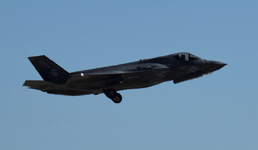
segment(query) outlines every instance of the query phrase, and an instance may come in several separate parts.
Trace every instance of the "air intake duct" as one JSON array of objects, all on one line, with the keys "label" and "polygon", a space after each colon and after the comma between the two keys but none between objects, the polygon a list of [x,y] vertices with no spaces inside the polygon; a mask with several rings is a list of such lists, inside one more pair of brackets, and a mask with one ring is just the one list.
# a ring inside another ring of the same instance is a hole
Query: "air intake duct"
[{"label": "air intake duct", "polygon": [[193,74],[190,74],[180,77],[174,79],[173,82],[175,84],[185,81],[193,79],[200,77],[204,76],[202,75],[204,74],[200,71]]}]

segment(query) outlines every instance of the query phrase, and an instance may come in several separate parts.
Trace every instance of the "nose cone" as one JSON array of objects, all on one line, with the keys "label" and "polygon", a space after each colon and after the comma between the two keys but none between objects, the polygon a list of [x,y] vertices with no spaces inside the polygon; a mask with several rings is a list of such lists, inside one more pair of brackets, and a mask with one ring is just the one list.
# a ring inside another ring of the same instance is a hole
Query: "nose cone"
[{"label": "nose cone", "polygon": [[211,61],[210,64],[210,69],[214,71],[218,70],[227,65],[226,63],[215,61]]}]

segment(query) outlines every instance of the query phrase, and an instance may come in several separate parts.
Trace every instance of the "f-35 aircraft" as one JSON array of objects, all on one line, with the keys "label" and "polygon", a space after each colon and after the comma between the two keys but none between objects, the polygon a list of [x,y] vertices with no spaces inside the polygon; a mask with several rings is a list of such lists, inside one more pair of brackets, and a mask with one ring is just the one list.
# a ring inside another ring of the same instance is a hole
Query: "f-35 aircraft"
[{"label": "f-35 aircraft", "polygon": [[69,73],[47,57],[43,55],[39,56],[27,57],[44,80],[26,80],[23,86],[27,86],[30,88],[43,91],[51,94],[68,95],[72,96],[93,94],[95,95],[103,93],[115,103],[120,103],[122,100],[122,96],[117,91],[129,89],[145,88],[165,82],[173,80],[174,84],[188,80],[201,77],[220,69],[227,64],[221,62],[202,59],[190,53],[182,52],[184,53],[177,53],[165,56],[148,59],[145,59],[133,62],[118,65],[74,72]]}]

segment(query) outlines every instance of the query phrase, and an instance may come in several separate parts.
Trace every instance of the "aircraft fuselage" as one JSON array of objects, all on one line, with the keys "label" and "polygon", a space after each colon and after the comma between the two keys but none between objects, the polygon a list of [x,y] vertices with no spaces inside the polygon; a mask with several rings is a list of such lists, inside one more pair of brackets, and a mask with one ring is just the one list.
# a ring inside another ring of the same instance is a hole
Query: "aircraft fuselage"
[{"label": "aircraft fuselage", "polygon": [[51,94],[72,95],[72,96],[77,95],[97,94],[104,93],[107,97],[111,99],[116,103],[121,102],[122,98],[120,94],[116,92],[122,90],[149,87],[160,83],[173,80],[175,84],[181,82],[203,76],[219,69],[227,64],[215,61],[204,60],[189,53],[177,53],[175,54],[153,58],[117,65],[87,70],[78,71],[69,73],[45,56],[28,57],[29,59],[45,81],[25,81],[24,86],[29,86],[30,88],[40,90]]}]

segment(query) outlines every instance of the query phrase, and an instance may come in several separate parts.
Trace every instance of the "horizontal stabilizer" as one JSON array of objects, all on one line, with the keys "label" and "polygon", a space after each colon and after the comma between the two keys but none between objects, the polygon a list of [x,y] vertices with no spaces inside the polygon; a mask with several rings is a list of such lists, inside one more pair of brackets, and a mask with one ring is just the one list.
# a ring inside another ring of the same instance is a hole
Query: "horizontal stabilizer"
[{"label": "horizontal stabilizer", "polygon": [[28,86],[29,88],[38,90],[49,93],[50,94],[66,95],[73,96],[82,95],[90,94],[94,93],[90,90],[85,90],[70,88],[64,85],[60,85],[56,84],[41,80],[26,80],[23,86]]},{"label": "horizontal stabilizer", "polygon": [[56,84],[45,81],[39,80],[26,80],[23,85],[24,86],[28,86],[29,88],[34,89],[45,91],[48,87],[55,86]]}]

